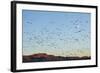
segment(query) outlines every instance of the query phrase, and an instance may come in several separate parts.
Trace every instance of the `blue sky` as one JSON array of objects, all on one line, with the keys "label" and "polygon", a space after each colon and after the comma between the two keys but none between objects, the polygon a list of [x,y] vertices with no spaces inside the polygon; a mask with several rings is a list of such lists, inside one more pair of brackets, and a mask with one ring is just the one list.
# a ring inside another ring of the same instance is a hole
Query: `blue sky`
[{"label": "blue sky", "polygon": [[44,53],[51,54],[59,56],[90,56],[90,38],[91,30],[90,26],[91,18],[91,14],[87,13],[69,12],[63,12],[45,11],[41,11],[27,10],[23,10],[22,14],[23,24],[23,55],[28,55],[38,53]]}]

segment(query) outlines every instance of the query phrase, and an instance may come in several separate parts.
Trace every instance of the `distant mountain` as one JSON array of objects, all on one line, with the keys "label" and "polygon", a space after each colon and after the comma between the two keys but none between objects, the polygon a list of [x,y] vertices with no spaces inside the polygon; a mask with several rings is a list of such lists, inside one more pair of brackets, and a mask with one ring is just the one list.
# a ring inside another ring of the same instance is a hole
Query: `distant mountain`
[{"label": "distant mountain", "polygon": [[78,57],[67,57],[59,56],[49,55],[45,53],[36,53],[38,54],[28,55],[24,55],[23,58],[23,62],[39,62],[52,61],[59,61],[72,60],[84,60],[91,59],[90,55],[88,58],[88,56]]}]

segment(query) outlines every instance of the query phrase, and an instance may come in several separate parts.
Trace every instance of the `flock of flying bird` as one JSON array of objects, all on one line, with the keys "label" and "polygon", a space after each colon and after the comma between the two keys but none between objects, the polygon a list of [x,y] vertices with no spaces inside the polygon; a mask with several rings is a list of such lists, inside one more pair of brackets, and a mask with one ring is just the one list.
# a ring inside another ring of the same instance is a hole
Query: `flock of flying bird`
[{"label": "flock of flying bird", "polygon": [[[54,39],[57,39],[61,41],[62,42],[66,42],[66,44],[69,43],[67,40],[71,40],[69,41],[73,40],[71,41],[76,41],[77,43],[81,41],[80,40],[84,41],[87,39],[85,38],[90,38],[89,35],[90,34],[88,31],[87,35],[81,36],[82,38],[83,36],[83,39],[77,38],[79,37],[74,37],[74,36],[72,33],[72,37],[69,37],[69,39],[68,38],[66,39],[61,38],[64,37],[62,36],[66,37],[68,36],[64,36],[64,33],[67,31],[63,32],[62,29],[64,28],[59,27],[54,29],[58,30],[56,31],[58,32],[54,32],[54,31],[49,29],[49,30],[46,28],[42,28],[44,29],[40,31],[39,34],[34,34],[34,31],[33,33],[25,32],[23,33],[29,35],[29,37],[27,37],[27,41],[30,42],[28,41],[32,42],[31,41],[36,43],[37,45],[46,46],[52,47],[56,49],[57,48],[58,49],[57,45],[58,47],[58,45],[56,40]],[[73,28],[77,30],[72,32],[77,35],[80,35],[80,33],[84,32],[84,29],[80,29],[80,25],[81,26],[78,22],[79,22],[79,20],[75,20],[77,21],[73,22]],[[34,23],[28,21],[27,23],[26,21],[27,24],[34,25]],[[56,23],[53,21],[48,22],[53,25],[52,26]],[[62,26],[67,27],[69,26],[65,24],[61,24]],[[52,36],[54,35],[58,36],[56,37]],[[88,21],[85,22],[88,23]],[[43,35],[46,34],[45,36]],[[45,44],[43,43],[46,42]],[[83,51],[78,51],[81,52]],[[46,27],[48,27],[47,25]],[[52,42],[49,42],[50,41]]]}]

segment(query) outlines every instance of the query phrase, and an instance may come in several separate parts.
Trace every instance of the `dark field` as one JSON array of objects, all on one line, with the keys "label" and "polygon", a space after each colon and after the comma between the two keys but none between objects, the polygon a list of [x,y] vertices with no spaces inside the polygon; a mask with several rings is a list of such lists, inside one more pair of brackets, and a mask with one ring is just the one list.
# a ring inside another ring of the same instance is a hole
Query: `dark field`
[{"label": "dark field", "polygon": [[76,56],[72,57],[67,57],[59,56],[49,55],[45,53],[40,53],[36,54],[30,55],[25,56],[27,55],[23,56],[23,61],[24,63],[31,62],[41,62],[54,61],[62,61],[75,60],[87,60],[92,58],[89,56],[77,57],[78,56],[74,57]]}]

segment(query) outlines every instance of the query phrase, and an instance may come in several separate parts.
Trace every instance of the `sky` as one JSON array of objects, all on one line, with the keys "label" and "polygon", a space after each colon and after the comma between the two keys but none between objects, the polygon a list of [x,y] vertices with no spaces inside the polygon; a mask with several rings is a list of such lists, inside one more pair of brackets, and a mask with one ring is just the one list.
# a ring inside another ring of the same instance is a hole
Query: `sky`
[{"label": "sky", "polygon": [[30,55],[38,53],[46,53],[51,55],[62,56],[90,56],[91,54],[91,47],[90,43],[91,38],[90,34],[91,36],[91,15],[90,13],[68,12],[52,11],[48,11],[30,10],[23,10],[22,13],[23,34],[22,38],[23,44],[23,55]]}]

